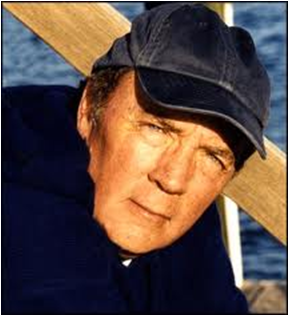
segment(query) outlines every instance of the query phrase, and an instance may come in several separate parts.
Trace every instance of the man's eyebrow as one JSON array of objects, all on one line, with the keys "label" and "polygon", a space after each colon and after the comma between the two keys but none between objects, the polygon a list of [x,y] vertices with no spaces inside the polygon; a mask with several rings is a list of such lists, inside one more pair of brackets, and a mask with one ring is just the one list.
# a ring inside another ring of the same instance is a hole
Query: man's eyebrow
[{"label": "man's eyebrow", "polygon": [[[176,127],[166,118],[164,116],[166,112],[165,110],[160,108],[154,104],[151,100],[147,99],[141,104],[143,105],[138,104],[141,114],[145,115],[146,116],[153,121],[158,123],[163,127],[165,132],[170,132],[181,133],[181,129],[180,129]],[[147,96],[144,97],[147,98]]]},{"label": "man's eyebrow", "polygon": [[174,126],[172,122],[165,118],[146,111],[142,110],[142,113],[146,116],[151,120],[161,125],[165,132],[172,132],[180,134],[182,131],[182,130]]},{"label": "man's eyebrow", "polygon": [[157,121],[165,130],[166,131],[168,132],[181,133],[181,129],[180,129],[176,127],[170,122],[166,119],[161,117],[153,116],[153,119]]}]

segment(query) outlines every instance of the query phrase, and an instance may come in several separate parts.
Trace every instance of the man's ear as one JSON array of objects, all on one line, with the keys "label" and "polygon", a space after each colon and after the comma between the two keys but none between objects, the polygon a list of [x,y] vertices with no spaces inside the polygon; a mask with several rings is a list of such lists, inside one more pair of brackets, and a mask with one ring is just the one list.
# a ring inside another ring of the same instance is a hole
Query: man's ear
[{"label": "man's ear", "polygon": [[82,96],[78,109],[77,116],[77,129],[80,135],[85,142],[86,140],[87,146],[92,130],[92,122],[90,118],[90,114],[91,106],[88,100],[87,95],[87,89],[85,89]]}]

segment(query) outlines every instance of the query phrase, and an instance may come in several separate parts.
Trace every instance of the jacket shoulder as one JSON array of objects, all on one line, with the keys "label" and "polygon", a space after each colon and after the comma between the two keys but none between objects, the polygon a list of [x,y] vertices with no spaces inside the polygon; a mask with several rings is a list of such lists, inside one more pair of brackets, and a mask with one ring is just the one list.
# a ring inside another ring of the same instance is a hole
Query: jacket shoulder
[{"label": "jacket shoulder", "polygon": [[[4,163],[9,165],[14,164],[9,170],[14,170],[16,166],[22,165],[33,157],[50,153],[54,153],[63,147],[64,143],[71,147],[75,146],[75,138],[77,138],[75,126],[76,113],[78,105],[78,89],[66,86],[21,86],[19,87],[10,87],[2,89],[2,151]],[[5,164],[4,173],[7,169]]]},{"label": "jacket shoulder", "polygon": [[17,115],[26,121],[33,120],[37,120],[41,121],[45,116],[53,111],[62,111],[60,110],[68,107],[77,96],[78,92],[78,89],[72,87],[55,85],[56,86],[28,86],[6,87],[2,89],[2,114],[4,114],[4,119],[9,120],[17,111]]}]

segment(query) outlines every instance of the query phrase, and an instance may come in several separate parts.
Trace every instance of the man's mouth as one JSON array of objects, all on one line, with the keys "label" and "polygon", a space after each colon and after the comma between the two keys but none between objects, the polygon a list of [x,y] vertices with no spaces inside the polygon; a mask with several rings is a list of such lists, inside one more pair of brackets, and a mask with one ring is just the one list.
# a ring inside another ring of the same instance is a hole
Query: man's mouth
[{"label": "man's mouth", "polygon": [[137,205],[137,211],[139,214],[141,216],[145,218],[154,222],[162,223],[162,222],[170,220],[171,218],[163,214],[158,213],[154,211],[150,208],[141,204],[136,201],[132,199],[129,200],[132,202],[136,207]]}]

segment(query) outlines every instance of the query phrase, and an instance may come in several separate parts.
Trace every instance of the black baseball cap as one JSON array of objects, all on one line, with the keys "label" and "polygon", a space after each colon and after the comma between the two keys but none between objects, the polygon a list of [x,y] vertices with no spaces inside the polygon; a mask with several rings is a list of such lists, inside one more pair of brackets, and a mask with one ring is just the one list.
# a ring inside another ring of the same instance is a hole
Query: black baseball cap
[{"label": "black baseball cap", "polygon": [[140,84],[145,93],[160,107],[212,116],[225,120],[240,130],[255,147],[264,160],[266,154],[263,136],[263,132],[268,120],[270,104],[270,84],[267,72],[258,58],[253,40],[247,31],[239,27],[228,27],[215,12],[203,5],[190,3],[174,3],[157,7],[138,16],[132,23],[131,32],[116,40],[108,53],[96,61],[91,72],[108,67],[130,67],[134,69]]}]

